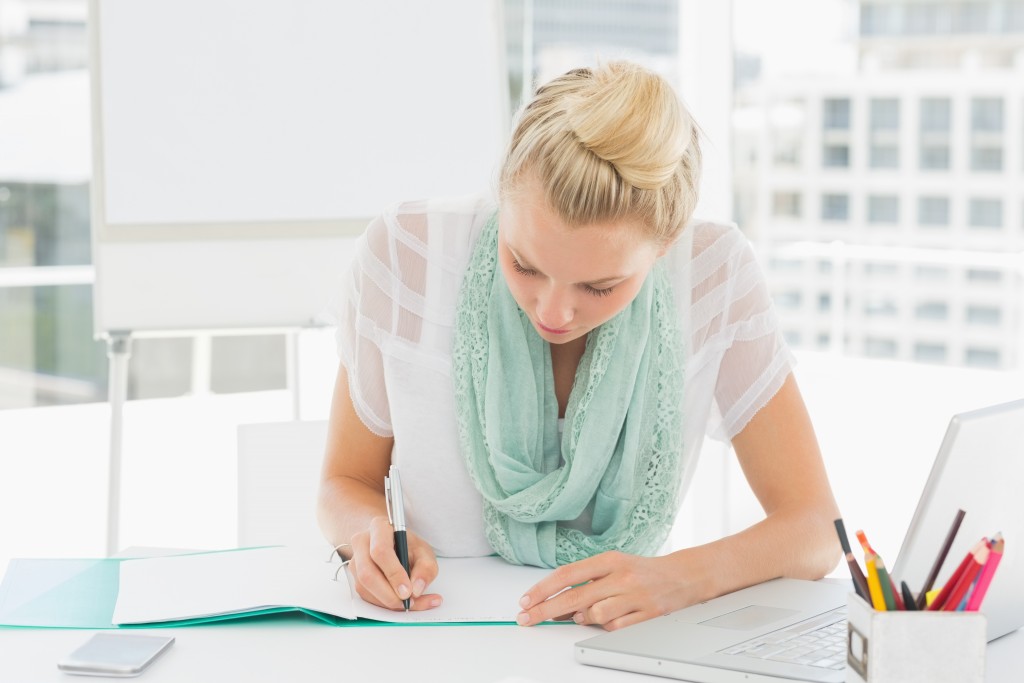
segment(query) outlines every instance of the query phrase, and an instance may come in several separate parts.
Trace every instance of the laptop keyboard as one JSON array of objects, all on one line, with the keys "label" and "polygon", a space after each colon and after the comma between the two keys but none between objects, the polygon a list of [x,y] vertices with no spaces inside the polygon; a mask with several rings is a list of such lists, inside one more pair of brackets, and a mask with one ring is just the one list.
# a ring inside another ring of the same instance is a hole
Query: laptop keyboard
[{"label": "laptop keyboard", "polygon": [[825,669],[840,670],[846,667],[846,606],[777,631],[762,635],[720,651],[720,654],[734,655],[794,664],[809,665]]}]

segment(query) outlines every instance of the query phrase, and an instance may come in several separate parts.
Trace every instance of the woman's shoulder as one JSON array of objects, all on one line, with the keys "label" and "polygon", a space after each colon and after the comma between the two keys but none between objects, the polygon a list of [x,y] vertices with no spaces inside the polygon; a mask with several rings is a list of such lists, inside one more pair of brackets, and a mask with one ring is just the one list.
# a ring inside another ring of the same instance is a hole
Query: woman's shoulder
[{"label": "woman's shoulder", "polygon": [[400,202],[386,208],[367,230],[368,240],[392,254],[404,251],[416,254],[432,263],[455,265],[466,261],[483,227],[496,211],[496,201],[488,195],[467,195],[455,197],[443,197]]},{"label": "woman's shoulder", "polygon": [[690,221],[675,244],[670,251],[673,272],[684,277],[690,285],[697,286],[710,278],[720,282],[751,262],[754,257],[748,238],[734,223],[695,218]]}]

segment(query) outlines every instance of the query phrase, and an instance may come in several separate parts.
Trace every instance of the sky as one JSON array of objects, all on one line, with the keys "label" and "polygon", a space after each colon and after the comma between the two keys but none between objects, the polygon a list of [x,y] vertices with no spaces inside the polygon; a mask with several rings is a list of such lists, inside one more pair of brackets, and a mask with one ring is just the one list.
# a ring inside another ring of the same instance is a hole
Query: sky
[{"label": "sky", "polygon": [[855,65],[855,51],[857,4],[854,0],[733,0],[735,50],[739,53],[760,55],[762,62],[762,73],[766,76],[800,73],[833,73],[837,71],[852,71]]}]

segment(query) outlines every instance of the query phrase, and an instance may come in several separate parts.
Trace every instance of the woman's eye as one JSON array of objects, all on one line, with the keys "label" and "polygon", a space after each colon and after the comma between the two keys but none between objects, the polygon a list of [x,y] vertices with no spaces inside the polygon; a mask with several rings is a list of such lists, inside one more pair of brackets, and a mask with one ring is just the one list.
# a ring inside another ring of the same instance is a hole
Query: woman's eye
[{"label": "woman's eye", "polygon": [[521,265],[514,257],[512,263],[514,270],[518,273],[524,275],[531,276],[536,274],[535,270],[526,268]]},{"label": "woman's eye", "polygon": [[585,290],[590,294],[596,296],[601,297],[610,295],[615,287],[610,287],[602,289],[595,288],[588,285],[584,285]]}]

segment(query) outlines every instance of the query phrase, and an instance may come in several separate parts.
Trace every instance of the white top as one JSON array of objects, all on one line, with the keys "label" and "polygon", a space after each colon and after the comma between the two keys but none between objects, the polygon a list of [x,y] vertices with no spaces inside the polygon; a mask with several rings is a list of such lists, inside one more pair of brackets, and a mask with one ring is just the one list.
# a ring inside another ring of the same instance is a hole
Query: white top
[{"label": "white top", "polygon": [[[338,325],[337,336],[340,359],[348,371],[351,397],[357,414],[374,434],[395,437],[391,461],[401,469],[408,527],[426,539],[440,556],[472,556],[493,554],[484,534],[481,498],[470,478],[460,451],[451,369],[451,350],[458,292],[476,239],[496,208],[493,200],[477,197],[407,202],[391,208],[372,222],[357,243],[355,256],[331,312]],[[790,372],[794,361],[782,338],[763,276],[748,242],[736,227],[694,220],[665,256],[684,335],[685,371],[683,406],[684,451],[682,491],[688,486],[705,433],[731,440],[778,390]]]}]

